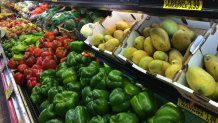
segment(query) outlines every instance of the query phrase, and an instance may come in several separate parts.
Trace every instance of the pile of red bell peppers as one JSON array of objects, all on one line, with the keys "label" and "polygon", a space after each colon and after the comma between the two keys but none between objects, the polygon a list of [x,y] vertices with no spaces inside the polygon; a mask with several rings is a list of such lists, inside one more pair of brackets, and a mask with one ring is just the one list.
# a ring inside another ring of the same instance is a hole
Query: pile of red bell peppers
[{"label": "pile of red bell peppers", "polygon": [[57,36],[52,32],[46,32],[44,36],[40,39],[40,42],[39,47],[31,46],[27,48],[23,59],[19,61],[13,60],[15,59],[10,59],[8,63],[9,68],[18,70],[16,72],[15,70],[14,78],[17,84],[21,85],[25,85],[30,89],[31,89],[39,83],[39,77],[41,72],[48,69],[56,69],[57,65],[62,62],[65,58],[69,50],[69,48],[68,43],[73,41],[68,37],[64,35],[62,36]]}]

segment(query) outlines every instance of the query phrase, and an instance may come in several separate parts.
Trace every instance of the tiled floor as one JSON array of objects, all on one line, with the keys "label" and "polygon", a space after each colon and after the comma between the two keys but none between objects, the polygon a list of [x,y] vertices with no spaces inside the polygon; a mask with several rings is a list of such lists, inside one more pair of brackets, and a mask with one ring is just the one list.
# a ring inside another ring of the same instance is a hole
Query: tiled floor
[{"label": "tiled floor", "polygon": [[0,78],[0,123],[10,123],[11,122],[10,119],[8,109],[6,102],[5,95],[4,96],[3,86],[1,80],[1,76]]}]

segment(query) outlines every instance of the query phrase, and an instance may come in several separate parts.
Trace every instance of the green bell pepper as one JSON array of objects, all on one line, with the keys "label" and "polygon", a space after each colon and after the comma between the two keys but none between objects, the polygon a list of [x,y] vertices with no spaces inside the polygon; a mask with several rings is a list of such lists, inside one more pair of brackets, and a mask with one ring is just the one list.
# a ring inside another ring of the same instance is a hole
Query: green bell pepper
[{"label": "green bell pepper", "polygon": [[92,118],[89,123],[110,123],[110,115],[104,115],[102,116],[98,115],[93,117]]},{"label": "green bell pepper", "polygon": [[79,69],[80,77],[80,81],[82,86],[86,86],[89,85],[91,80],[93,76],[97,74],[99,72],[97,67],[83,67]]},{"label": "green bell pepper", "polygon": [[155,114],[153,118],[153,123],[164,123],[162,122],[166,123],[164,122],[175,123],[184,123],[185,121],[185,117],[183,111],[176,105],[170,102],[168,103],[167,103],[159,108],[157,112]]},{"label": "green bell pepper", "polygon": [[91,61],[89,65],[89,67],[94,67],[99,68],[103,66],[100,62],[92,61]]},{"label": "green bell pepper", "polygon": [[103,89],[103,90],[107,88],[106,85],[106,77],[107,77],[105,73],[103,72],[99,72],[99,73],[92,77],[91,81],[90,82],[90,87],[93,89]]},{"label": "green bell pepper", "polygon": [[41,92],[42,92],[41,87],[42,86],[35,86],[32,90],[31,97],[30,95],[32,102],[33,100],[33,103],[37,104],[41,104],[44,99],[43,100],[43,96]]},{"label": "green bell pepper", "polygon": [[48,76],[41,78],[40,81],[43,85],[54,82],[55,81],[57,81],[56,78]]},{"label": "green bell pepper", "polygon": [[122,87],[123,85],[123,73],[121,71],[115,70],[113,70],[109,73],[108,78],[106,82],[108,87],[114,89],[112,88]]},{"label": "green bell pepper", "polygon": [[89,93],[86,98],[87,101],[89,102],[96,99],[103,99],[108,100],[109,98],[109,92],[105,90],[95,89],[93,91],[89,92]]},{"label": "green bell pepper", "polygon": [[124,88],[125,92],[130,96],[131,96],[131,97],[136,95],[142,91],[142,89],[134,83],[128,82],[126,84],[125,82]]},{"label": "green bell pepper", "polygon": [[22,60],[24,55],[22,54],[14,54],[12,58],[17,61]]},{"label": "green bell pepper", "polygon": [[78,65],[80,63],[82,56],[82,55],[74,52],[70,52],[67,56],[66,61],[67,66],[70,67]]},{"label": "green bell pepper", "polygon": [[39,40],[35,42],[35,46],[38,47],[39,47],[40,41]]},{"label": "green bell pepper", "polygon": [[105,65],[104,67],[99,68],[99,71],[104,73],[108,75],[112,70],[113,69],[109,66]]},{"label": "green bell pepper", "polygon": [[79,97],[77,93],[72,91],[64,91],[61,93],[59,93],[55,95],[53,102],[55,110],[55,111],[60,117],[64,117],[67,111],[70,109],[74,108],[78,105],[79,101]]},{"label": "green bell pepper", "polygon": [[68,68],[64,71],[65,72],[61,74],[61,78],[64,79],[69,77],[70,76],[75,76],[77,74],[75,70],[72,68]]},{"label": "green bell pepper", "polygon": [[64,90],[62,86],[53,86],[55,87],[51,87],[48,91],[48,94],[47,94],[49,102],[52,103],[54,98],[56,94],[63,92],[63,90]]},{"label": "green bell pepper", "polygon": [[25,52],[25,51],[28,47],[26,44],[19,42],[18,41],[17,45],[12,48],[12,52],[14,53]]},{"label": "green bell pepper", "polygon": [[50,104],[48,100],[46,100],[42,102],[40,106],[40,109],[41,111],[47,108]]},{"label": "green bell pepper", "polygon": [[41,39],[41,36],[32,36],[28,38],[23,41],[28,45],[35,44],[36,42],[37,41]]},{"label": "green bell pepper", "polygon": [[94,115],[98,115],[96,114],[102,115],[107,114],[109,111],[109,107],[108,100],[102,99],[96,99],[92,101],[91,101],[87,104],[87,108],[90,113]]},{"label": "green bell pepper", "polygon": [[56,73],[56,70],[50,69],[43,71],[40,75],[40,81],[42,81],[47,77],[51,78],[50,77],[53,78],[51,77],[55,77]]},{"label": "green bell pepper", "polygon": [[20,41],[23,41],[28,38],[32,36],[33,35],[20,35],[19,38]]},{"label": "green bell pepper", "polygon": [[74,83],[70,83],[66,84],[65,88],[70,91],[74,91],[75,92],[80,93],[82,89],[82,87],[80,83],[81,82],[72,82]]},{"label": "green bell pepper", "polygon": [[46,122],[47,123],[65,123],[60,119],[52,119]]},{"label": "green bell pepper", "polygon": [[50,88],[54,87],[59,85],[59,82],[55,80],[53,81],[49,81],[46,83],[44,82],[41,86],[41,94],[46,97]]},{"label": "green bell pepper", "polygon": [[71,50],[77,52],[78,53],[82,53],[84,49],[84,42],[82,41],[73,41],[75,42],[71,42],[68,44]]},{"label": "green bell pepper", "polygon": [[81,106],[78,106],[74,109],[70,109],[66,114],[65,119],[65,123],[89,123],[89,115],[85,107]]},{"label": "green bell pepper", "polygon": [[65,68],[65,67],[60,69],[56,72],[56,76],[60,78],[62,78],[62,74],[64,74],[64,73],[68,68],[67,67]]},{"label": "green bell pepper", "polygon": [[85,101],[86,102],[88,102],[87,107],[88,111],[92,114],[94,115],[101,114],[99,115],[107,114],[109,111],[109,106],[108,102],[109,92],[104,90],[101,90],[95,89],[90,93],[89,93]]},{"label": "green bell pepper", "polygon": [[81,92],[82,98],[82,104],[84,104],[84,105],[88,104],[88,102],[86,98],[88,97],[88,96],[92,91],[90,87],[88,86],[87,86],[83,88]]},{"label": "green bell pepper", "polygon": [[58,70],[56,74],[56,76],[61,78],[63,80],[63,84],[65,84],[75,82],[77,81],[77,74],[75,70],[73,69],[75,68],[63,68],[59,70]]},{"label": "green bell pepper", "polygon": [[156,111],[157,109],[157,105],[155,100],[152,94],[147,91],[142,91],[144,92],[141,92],[137,95],[136,95],[130,100],[131,106],[133,110],[134,113],[138,115],[141,119],[146,118],[153,116],[153,115]]},{"label": "green bell pepper", "polygon": [[123,113],[119,113],[110,117],[110,123],[139,123],[139,119],[138,118],[135,114],[128,112],[121,112]]},{"label": "green bell pepper", "polygon": [[112,111],[116,113],[123,112],[123,111],[127,111],[129,109],[130,105],[129,98],[128,96],[123,89],[119,88],[115,88],[117,89],[114,89],[111,93],[109,97],[110,104],[112,108]]},{"label": "green bell pepper", "polygon": [[151,117],[149,118],[145,121],[142,123],[153,123],[153,118],[155,117]]},{"label": "green bell pepper", "polygon": [[69,83],[73,83],[77,81],[77,78],[75,74],[74,76],[70,76],[66,78],[63,80],[63,84],[65,85]]},{"label": "green bell pepper", "polygon": [[63,62],[58,65],[58,69],[67,68],[67,65],[65,61]]},{"label": "green bell pepper", "polygon": [[45,123],[50,120],[56,118],[56,113],[54,111],[54,105],[52,104],[51,103],[48,107],[41,112],[38,119],[39,123]]},{"label": "green bell pepper", "polygon": [[92,58],[91,57],[83,56],[82,55],[81,61],[81,65],[86,66],[88,66],[92,60]]}]

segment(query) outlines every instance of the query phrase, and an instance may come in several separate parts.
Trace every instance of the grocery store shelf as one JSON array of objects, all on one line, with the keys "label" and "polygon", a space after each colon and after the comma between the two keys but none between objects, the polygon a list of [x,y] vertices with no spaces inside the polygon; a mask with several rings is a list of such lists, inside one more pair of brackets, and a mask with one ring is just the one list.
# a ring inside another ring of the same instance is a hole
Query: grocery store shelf
[{"label": "grocery store shelf", "polygon": [[148,14],[153,15],[163,15],[186,16],[203,18],[218,19],[218,10],[217,5],[218,7],[218,1],[210,0],[203,0],[203,5],[202,10],[198,11],[192,10],[183,10],[167,9],[163,9],[163,4],[164,6],[163,0],[117,0],[91,0],[93,1],[87,0],[31,0],[34,1],[45,2],[49,2],[57,4],[70,5],[92,8],[105,9],[117,9],[121,10],[125,9],[132,10],[142,11]]}]

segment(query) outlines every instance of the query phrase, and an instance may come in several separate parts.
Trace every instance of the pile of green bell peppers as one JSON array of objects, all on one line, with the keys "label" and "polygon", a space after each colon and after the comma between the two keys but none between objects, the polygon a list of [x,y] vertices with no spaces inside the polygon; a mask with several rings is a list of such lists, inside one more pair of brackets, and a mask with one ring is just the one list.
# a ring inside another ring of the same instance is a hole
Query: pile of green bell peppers
[{"label": "pile of green bell peppers", "polygon": [[169,121],[173,123],[184,123],[184,115],[181,109],[172,103],[167,103],[158,109],[157,101],[152,93],[143,87],[137,84],[118,70],[114,70],[110,67],[99,62],[90,59],[93,58],[86,58],[79,53],[75,52],[71,52],[67,57],[66,61],[61,63],[56,70],[45,70],[40,76],[41,85],[34,87],[31,96],[32,101],[40,106],[41,111],[39,118],[39,123],[110,123],[138,123],[142,122],[155,123],[161,123]]},{"label": "pile of green bell peppers", "polygon": [[35,33],[26,35],[20,35],[19,37],[8,40],[3,42],[3,46],[2,44],[4,50],[7,57],[8,58],[13,58],[15,60],[21,60],[23,58],[24,54],[24,53],[29,46],[32,45],[38,46],[39,42],[39,41],[43,35],[45,33],[43,32],[39,32]]}]

